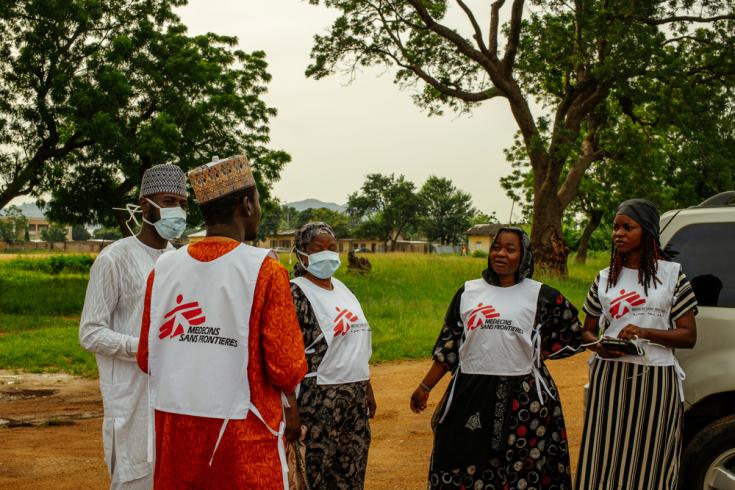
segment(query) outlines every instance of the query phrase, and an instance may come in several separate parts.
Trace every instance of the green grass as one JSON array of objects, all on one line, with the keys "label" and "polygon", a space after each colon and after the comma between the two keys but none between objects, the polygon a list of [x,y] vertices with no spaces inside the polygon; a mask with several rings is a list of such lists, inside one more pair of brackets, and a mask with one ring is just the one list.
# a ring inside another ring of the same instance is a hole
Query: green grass
[{"label": "green grass", "polygon": [[[94,356],[80,348],[78,342],[78,325],[88,277],[88,259],[60,259],[53,258],[0,261],[0,368],[34,371],[63,371],[86,376],[96,376]],[[373,266],[371,273],[365,276],[346,274],[346,265],[337,274],[352,290],[361,302],[373,330],[373,362],[429,357],[442,324],[446,309],[456,290],[467,280],[478,278],[486,265],[486,258],[408,254],[366,254]],[[606,266],[607,254],[591,255],[586,266],[578,266],[570,260],[570,276],[564,280],[539,276],[535,278],[560,290],[580,308],[589,286],[598,271]],[[287,257],[283,257],[284,266],[288,267]]]}]

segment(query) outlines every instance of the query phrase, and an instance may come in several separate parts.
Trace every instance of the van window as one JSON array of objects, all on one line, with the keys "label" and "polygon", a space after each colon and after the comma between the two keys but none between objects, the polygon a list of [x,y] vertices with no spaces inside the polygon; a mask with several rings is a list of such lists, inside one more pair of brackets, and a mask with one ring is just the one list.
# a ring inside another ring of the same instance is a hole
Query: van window
[{"label": "van window", "polygon": [[691,283],[700,306],[713,306],[735,308],[735,223],[705,223],[686,226],[677,232],[668,243],[665,250],[672,260],[681,264],[684,272]]}]

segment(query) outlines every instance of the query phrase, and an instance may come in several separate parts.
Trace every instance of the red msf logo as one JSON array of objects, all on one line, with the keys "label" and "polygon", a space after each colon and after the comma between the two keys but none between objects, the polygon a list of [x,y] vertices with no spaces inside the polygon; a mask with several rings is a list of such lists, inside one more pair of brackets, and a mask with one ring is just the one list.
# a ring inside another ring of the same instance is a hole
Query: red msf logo
[{"label": "red msf logo", "polygon": [[480,302],[477,307],[470,312],[468,323],[468,329],[470,331],[483,325],[486,319],[490,319],[499,317],[500,313],[496,311],[492,305],[484,305]]},{"label": "red msf logo", "polygon": [[642,305],[646,303],[646,301],[641,295],[634,291],[626,293],[625,289],[620,291],[620,296],[611,302],[610,314],[616,319],[618,319],[630,312],[629,305],[634,307]]},{"label": "red msf logo", "polygon": [[191,326],[195,326],[203,324],[206,319],[200,306],[197,301],[181,304],[184,296],[178,295],[176,299],[177,306],[171,310],[165,315],[164,319],[167,319],[163,325],[159,328],[159,338],[163,339],[167,337],[173,338],[185,333],[184,322]]},{"label": "red msf logo", "polygon": [[350,330],[351,324],[358,320],[358,316],[354,314],[345,308],[343,310],[337,307],[335,308],[338,313],[334,320],[334,327],[333,329],[335,337],[341,334],[344,336]]}]

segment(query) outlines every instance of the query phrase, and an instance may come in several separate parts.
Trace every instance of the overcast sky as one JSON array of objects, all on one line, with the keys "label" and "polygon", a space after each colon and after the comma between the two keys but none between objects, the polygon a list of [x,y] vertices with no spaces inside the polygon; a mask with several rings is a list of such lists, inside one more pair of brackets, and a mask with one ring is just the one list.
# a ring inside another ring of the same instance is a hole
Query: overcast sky
[{"label": "overcast sky", "polygon": [[[363,70],[352,83],[346,75],[336,75],[317,81],[305,77],[314,35],[326,33],[337,13],[322,6],[312,6],[305,0],[189,0],[189,4],[177,12],[192,34],[211,32],[238,37],[241,50],[266,52],[272,79],[265,97],[267,103],[279,111],[271,124],[272,148],[286,150],[294,158],[282,173],[281,180],[275,184],[274,195],[285,203],[312,198],[344,204],[349,194],[359,189],[367,173],[402,174],[420,187],[429,175],[435,175],[450,178],[457,187],[471,194],[475,207],[488,214],[495,212],[501,221],[507,221],[512,205],[499,184],[499,179],[511,172],[510,165],[505,161],[503,150],[511,145],[516,126],[506,101],[499,98],[485,102],[469,115],[458,116],[450,111],[440,117],[430,117],[411,102],[411,91],[401,91],[393,82],[393,72],[378,68]],[[468,0],[482,26],[488,18],[489,3],[485,0]],[[449,10],[447,22],[461,31],[469,28],[462,12]],[[31,197],[20,197],[14,203],[33,201]]]},{"label": "overcast sky", "polygon": [[[505,160],[502,149],[511,145],[516,126],[505,99],[495,99],[485,103],[468,116],[458,116],[450,112],[441,117],[430,117],[413,104],[410,91],[401,91],[393,82],[392,73],[379,69],[365,70],[351,84],[347,76],[337,75],[317,81],[305,77],[304,72],[309,62],[313,36],[327,31],[337,14],[321,6],[311,6],[304,0],[190,0],[188,5],[177,12],[193,34],[208,32],[236,36],[244,51],[262,50],[266,52],[272,79],[265,100],[279,111],[271,125],[272,147],[287,151],[293,158],[275,187],[275,196],[285,202],[313,198],[345,204],[348,195],[360,187],[367,173],[401,173],[419,186],[432,174],[449,178],[460,188],[470,193],[477,208],[488,213],[496,211],[500,220],[506,220],[512,204],[499,185],[499,178],[510,173],[510,166]],[[487,9],[488,2],[469,2]]]}]

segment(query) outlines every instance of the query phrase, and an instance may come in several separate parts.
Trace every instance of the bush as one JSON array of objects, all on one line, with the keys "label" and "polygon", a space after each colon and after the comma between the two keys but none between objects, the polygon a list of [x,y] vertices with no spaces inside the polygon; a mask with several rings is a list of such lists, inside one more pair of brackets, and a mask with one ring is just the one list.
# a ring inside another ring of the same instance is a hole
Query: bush
[{"label": "bush", "polygon": [[45,241],[51,243],[62,242],[66,242],[66,237],[67,231],[65,227],[56,224],[52,224],[49,228],[41,231],[41,238]]},{"label": "bush", "polygon": [[55,275],[62,273],[88,273],[95,258],[88,255],[57,255],[41,259],[18,258],[8,261],[7,266],[12,269],[39,272]]},{"label": "bush", "polygon": [[482,250],[474,250],[476,251],[472,252],[471,256],[477,258],[486,258],[488,257],[488,253],[486,251]]},{"label": "bush", "polygon": [[85,241],[91,238],[91,235],[83,225],[75,225],[72,229],[72,239],[75,241]]}]

